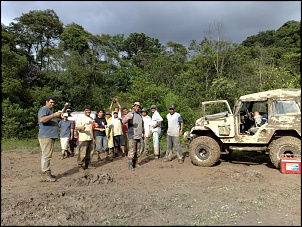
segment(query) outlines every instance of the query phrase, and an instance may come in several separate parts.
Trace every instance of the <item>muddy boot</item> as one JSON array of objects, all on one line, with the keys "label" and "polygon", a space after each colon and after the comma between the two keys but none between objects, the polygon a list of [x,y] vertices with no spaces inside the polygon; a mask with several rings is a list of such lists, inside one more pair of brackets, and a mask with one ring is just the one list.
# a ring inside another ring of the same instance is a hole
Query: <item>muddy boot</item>
[{"label": "muddy boot", "polygon": [[134,169],[133,161],[132,160],[128,160],[129,169],[131,170],[135,170]]},{"label": "muddy boot", "polygon": [[44,173],[43,172],[42,181],[47,182],[55,182],[56,181],[56,177],[53,175],[52,175],[50,171],[48,171]]},{"label": "muddy boot", "polygon": [[65,158],[65,153],[61,155],[61,160],[65,159],[66,157]]},{"label": "muddy boot", "polygon": [[168,151],[167,151],[164,159],[163,160],[164,162],[168,162],[172,161],[172,151],[170,150]]}]

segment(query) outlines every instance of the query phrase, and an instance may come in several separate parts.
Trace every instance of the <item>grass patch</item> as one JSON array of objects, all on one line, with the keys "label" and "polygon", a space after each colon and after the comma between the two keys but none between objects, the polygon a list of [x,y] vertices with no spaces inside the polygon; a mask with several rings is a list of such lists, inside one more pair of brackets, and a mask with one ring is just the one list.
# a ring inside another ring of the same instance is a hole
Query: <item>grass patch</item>
[{"label": "grass patch", "polygon": [[[11,139],[7,139],[1,138],[1,152],[11,152],[28,153],[32,153],[32,154],[40,152],[40,147],[38,139],[17,139],[13,138]],[[56,140],[54,147],[54,152],[59,151],[60,151],[60,144],[58,141],[60,140]]]}]

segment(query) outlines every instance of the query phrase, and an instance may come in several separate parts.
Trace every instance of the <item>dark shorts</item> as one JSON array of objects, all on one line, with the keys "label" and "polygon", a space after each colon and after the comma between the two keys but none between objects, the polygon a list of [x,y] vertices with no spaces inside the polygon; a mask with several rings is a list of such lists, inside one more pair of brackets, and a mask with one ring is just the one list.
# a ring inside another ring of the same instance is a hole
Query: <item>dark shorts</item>
[{"label": "dark shorts", "polygon": [[119,136],[115,136],[113,137],[114,145],[115,147],[124,146],[125,146],[125,143],[123,135],[117,135]]}]

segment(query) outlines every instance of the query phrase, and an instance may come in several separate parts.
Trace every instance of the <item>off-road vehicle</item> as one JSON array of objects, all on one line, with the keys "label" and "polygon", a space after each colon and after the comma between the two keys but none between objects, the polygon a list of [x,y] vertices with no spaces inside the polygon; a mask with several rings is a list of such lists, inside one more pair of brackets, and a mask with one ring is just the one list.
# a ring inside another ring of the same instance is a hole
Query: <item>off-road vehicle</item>
[{"label": "off-road vehicle", "polygon": [[[196,120],[195,125],[191,130],[186,132],[186,137],[189,141],[189,155],[192,163],[198,166],[207,167],[212,166],[218,162],[222,155],[231,154],[233,150],[240,151],[253,151],[262,152],[268,154],[273,165],[278,169],[280,168],[280,160],[282,155],[301,156],[301,89],[278,89],[274,90],[266,91],[241,96],[235,103],[232,111],[227,100],[208,101],[202,102],[202,117]],[[250,129],[255,123],[252,114],[257,111],[262,116],[266,114],[268,115],[266,122],[260,125],[253,135]]]}]

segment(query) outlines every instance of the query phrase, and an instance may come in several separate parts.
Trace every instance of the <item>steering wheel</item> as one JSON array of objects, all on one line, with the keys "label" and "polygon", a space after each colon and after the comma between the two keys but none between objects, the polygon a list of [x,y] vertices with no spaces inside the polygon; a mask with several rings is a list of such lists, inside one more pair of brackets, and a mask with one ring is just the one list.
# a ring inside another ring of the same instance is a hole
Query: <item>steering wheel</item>
[{"label": "steering wheel", "polygon": [[242,119],[242,122],[245,123],[248,121],[246,120],[253,121],[253,118],[251,114],[248,110],[247,108],[245,111],[245,115],[243,115],[241,119]]}]

